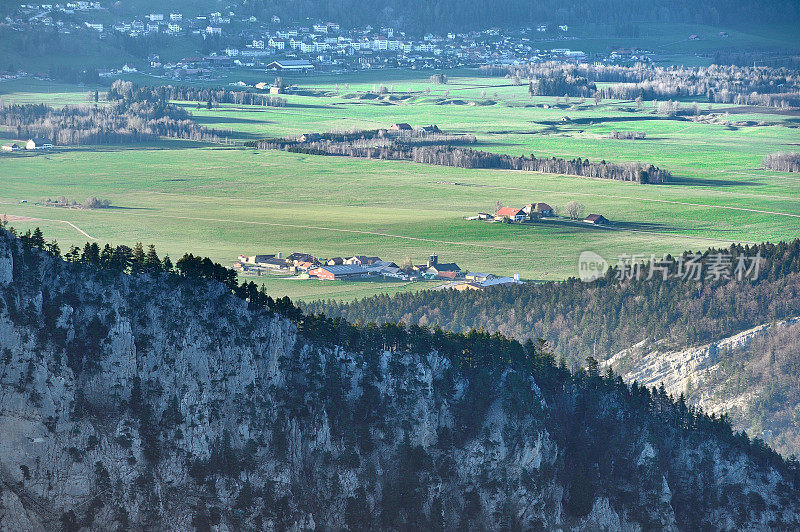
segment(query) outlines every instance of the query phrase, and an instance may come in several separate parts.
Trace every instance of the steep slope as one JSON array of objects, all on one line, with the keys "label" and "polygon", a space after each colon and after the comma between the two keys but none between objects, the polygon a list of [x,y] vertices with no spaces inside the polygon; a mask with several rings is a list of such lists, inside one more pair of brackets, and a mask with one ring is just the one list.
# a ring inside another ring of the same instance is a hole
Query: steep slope
[{"label": "steep slope", "polygon": [[706,345],[682,350],[672,350],[659,344],[640,344],[620,352],[604,363],[630,382],[636,381],[647,386],[658,386],[663,383],[667,392],[675,397],[683,393],[688,403],[701,407],[708,412],[729,415],[735,426],[751,435],[760,437],[786,456],[800,454],[800,358],[797,353],[800,346],[800,317],[762,325]]},{"label": "steep slope", "polygon": [[661,395],[589,372],[572,375],[535,347],[487,335],[460,336],[390,328],[357,330],[342,324],[326,329],[325,322],[286,317],[249,305],[220,283],[165,273],[131,275],[57,259],[0,231],[0,529],[23,530],[152,528],[186,530],[217,525],[229,529],[502,529],[760,529],[800,527],[800,477],[796,466],[732,433],[725,423],[695,413]]}]

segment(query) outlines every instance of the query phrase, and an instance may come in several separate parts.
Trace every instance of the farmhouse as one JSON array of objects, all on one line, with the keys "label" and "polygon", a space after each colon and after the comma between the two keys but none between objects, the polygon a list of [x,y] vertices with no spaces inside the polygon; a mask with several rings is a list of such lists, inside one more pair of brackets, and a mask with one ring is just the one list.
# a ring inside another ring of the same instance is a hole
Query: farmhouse
[{"label": "farmhouse", "polygon": [[277,70],[300,71],[309,71],[314,69],[314,65],[306,60],[278,60],[270,63],[265,67],[269,70]]},{"label": "farmhouse", "polygon": [[587,217],[583,219],[583,222],[595,225],[600,225],[610,223],[607,219],[601,215],[597,214],[591,214],[587,216]]},{"label": "farmhouse", "polygon": [[327,265],[331,266],[342,265],[344,264],[344,259],[341,257],[335,257],[328,259],[327,264]]},{"label": "farmhouse", "polygon": [[342,265],[340,266],[323,266],[309,271],[309,276],[311,276],[326,280],[338,280],[362,278],[368,275],[368,271],[359,265]]},{"label": "farmhouse", "polygon": [[549,205],[545,203],[540,202],[533,205],[533,212],[539,213],[542,216],[553,216],[554,212],[553,208]]},{"label": "farmhouse", "polygon": [[26,146],[26,150],[48,149],[53,147],[52,142],[46,139],[42,138],[32,138],[27,141]]},{"label": "farmhouse", "polygon": [[268,258],[264,258],[254,262],[255,265],[263,267],[270,269],[282,269],[286,268],[287,264],[285,260],[280,258],[270,257]]},{"label": "farmhouse", "polygon": [[305,253],[295,252],[286,257],[288,261],[296,264],[300,262],[305,262],[316,263],[316,259],[313,255]]},{"label": "farmhouse", "polygon": [[262,254],[260,255],[255,255],[251,256],[241,255],[238,258],[238,260],[244,263],[253,264],[257,264],[266,260],[275,258],[277,256],[274,254],[265,255],[267,254]]},{"label": "farmhouse", "polygon": [[20,150],[21,149],[19,145],[15,143],[14,144],[8,145],[3,145],[2,148],[3,151],[11,152]]},{"label": "farmhouse", "polygon": [[507,218],[510,220],[517,222],[523,222],[526,218],[526,213],[522,209],[518,209],[511,207],[504,207],[495,212],[495,219],[501,220]]},{"label": "farmhouse", "polygon": [[465,276],[466,281],[473,281],[479,283],[481,283],[494,278],[492,274],[476,272],[468,272]]},{"label": "farmhouse", "polygon": [[436,133],[440,133],[441,131],[438,127],[437,125],[430,125],[428,126],[424,126],[420,129],[425,133],[429,133],[427,134]]},{"label": "farmhouse", "polygon": [[355,265],[366,266],[371,265],[382,260],[378,257],[360,256],[354,256],[344,260],[344,265]]},{"label": "farmhouse", "polygon": [[432,254],[429,259],[425,270],[425,274],[437,277],[454,279],[459,274],[461,270],[456,263],[439,263],[437,254]]},{"label": "farmhouse", "polygon": [[390,126],[389,130],[397,132],[398,131],[412,131],[412,128],[410,124],[406,123],[395,123]]}]

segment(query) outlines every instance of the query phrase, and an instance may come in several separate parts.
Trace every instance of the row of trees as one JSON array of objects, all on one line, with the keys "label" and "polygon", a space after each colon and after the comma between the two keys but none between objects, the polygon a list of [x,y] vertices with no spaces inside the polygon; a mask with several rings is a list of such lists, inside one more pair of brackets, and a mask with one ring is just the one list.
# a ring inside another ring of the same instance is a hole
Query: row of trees
[{"label": "row of trees", "polygon": [[286,106],[287,100],[281,97],[253,92],[230,90],[226,88],[207,88],[184,86],[141,86],[129,81],[115,80],[107,94],[108,100],[118,100],[160,102],[172,100],[202,102],[209,102],[213,104],[228,103],[248,105],[282,107]]},{"label": "row of trees", "polygon": [[571,175],[645,183],[666,183],[673,177],[669,171],[658,168],[651,164],[629,163],[592,162],[587,159],[536,158],[532,153],[529,157],[494,153],[446,145],[418,145],[410,146],[401,142],[395,142],[376,147],[372,145],[355,142],[339,143],[321,141],[289,144],[273,141],[260,141],[254,144],[260,149],[283,149],[297,153],[340,156],[392,160],[405,160],[426,164],[474,169],[478,168],[518,170]]},{"label": "row of trees", "polygon": [[613,131],[609,133],[608,138],[620,140],[642,140],[646,138],[646,133],[642,131]]},{"label": "row of trees", "polygon": [[112,144],[152,141],[162,137],[218,142],[223,132],[204,128],[196,124],[185,111],[165,102],[137,101],[121,100],[108,105],[74,105],[55,108],[41,104],[6,105],[0,108],[0,124],[10,128],[13,136],[17,138],[42,137],[50,139],[56,145]]},{"label": "row of trees", "polygon": [[607,65],[587,63],[544,62],[525,65],[492,65],[481,67],[486,74],[530,79],[529,90],[530,95],[565,96],[581,96],[598,95],[596,97],[633,100],[637,98],[648,99],[662,99],[692,97],[704,97],[710,102],[771,106],[775,107],[800,106],[800,72],[791,69],[760,66],[713,65],[706,67],[659,67],[641,64],[634,66]]},{"label": "row of trees", "polygon": [[800,153],[796,152],[775,152],[764,156],[762,163],[765,169],[788,172],[800,172]]}]

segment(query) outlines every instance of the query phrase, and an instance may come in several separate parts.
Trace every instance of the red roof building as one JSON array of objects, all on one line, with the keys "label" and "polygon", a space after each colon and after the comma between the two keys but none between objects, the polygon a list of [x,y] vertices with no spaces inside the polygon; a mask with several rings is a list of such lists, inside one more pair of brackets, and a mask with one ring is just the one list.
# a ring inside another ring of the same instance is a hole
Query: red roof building
[{"label": "red roof building", "polygon": [[504,207],[495,212],[495,218],[500,219],[508,218],[513,221],[519,222],[524,221],[526,217],[526,213],[521,209],[510,207]]}]

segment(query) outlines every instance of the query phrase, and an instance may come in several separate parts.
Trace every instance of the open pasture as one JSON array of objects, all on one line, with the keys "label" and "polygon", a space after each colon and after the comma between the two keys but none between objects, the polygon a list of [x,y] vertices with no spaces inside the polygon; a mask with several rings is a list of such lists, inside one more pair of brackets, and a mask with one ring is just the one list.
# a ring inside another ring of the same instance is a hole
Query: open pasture
[{"label": "open pasture", "polygon": [[[559,279],[576,274],[577,258],[582,250],[593,250],[608,258],[623,254],[658,255],[718,245],[795,238],[800,230],[800,177],[760,169],[762,155],[800,144],[798,116],[715,105],[712,110],[732,122],[751,120],[757,125],[708,124],[653,113],[651,101],[637,109],[634,102],[576,100],[557,108],[555,98],[528,97],[526,86],[515,86],[502,78],[453,77],[447,85],[433,85],[410,74],[408,80],[394,79],[394,92],[383,98],[363,97],[373,84],[314,84],[311,76],[306,83],[310,96],[289,95],[287,108],[224,105],[209,111],[184,102],[199,122],[209,127],[229,129],[236,140],[289,136],[304,132],[385,127],[393,123],[436,124],[445,131],[476,134],[477,148],[497,152],[652,163],[672,171],[676,178],[672,184],[650,185],[524,172],[446,168],[408,163],[306,155],[164,140],[153,145],[85,147],[0,157],[0,212],[37,219],[13,224],[22,229],[40,225],[64,247],[85,242],[88,236],[118,244],[152,243],[175,259],[188,250],[228,264],[239,254],[305,251],[319,256],[374,255],[400,263],[407,258],[419,264],[432,252],[467,269],[539,279]],[[615,222],[609,229],[553,220],[523,226],[467,221],[463,217],[492,209],[497,201],[514,207],[542,200],[560,209],[572,199]],[[398,283],[333,283],[262,278],[272,294],[303,298],[349,298],[429,286]],[[91,194],[112,201],[111,209],[81,210],[45,207],[35,203],[61,195],[81,201]],[[606,137],[612,131],[645,131],[646,140],[613,140]],[[85,89],[65,87],[61,95],[45,95],[53,101],[85,98]],[[35,86],[2,95],[3,101],[31,101]]]}]

